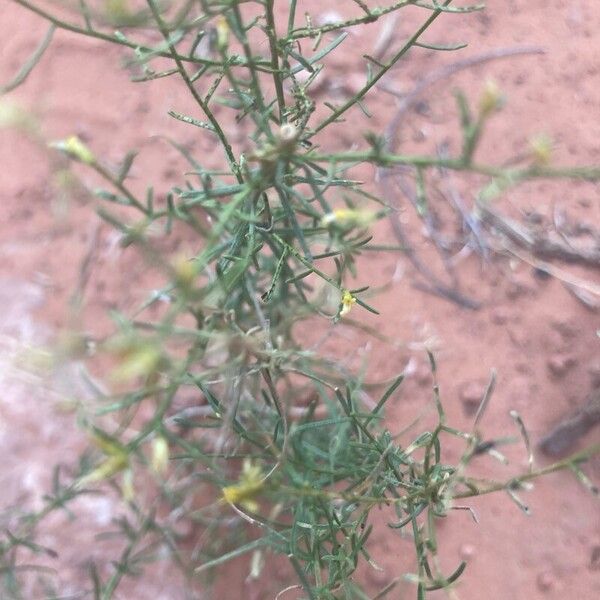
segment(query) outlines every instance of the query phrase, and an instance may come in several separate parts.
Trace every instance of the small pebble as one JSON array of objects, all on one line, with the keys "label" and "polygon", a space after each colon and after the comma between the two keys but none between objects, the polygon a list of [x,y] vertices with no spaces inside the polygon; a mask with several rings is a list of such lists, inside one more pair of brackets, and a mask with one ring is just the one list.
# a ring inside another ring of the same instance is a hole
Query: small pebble
[{"label": "small pebble", "polygon": [[471,416],[475,414],[480,404],[486,389],[486,385],[479,381],[472,381],[464,383],[460,388],[459,395],[464,411],[467,416]]},{"label": "small pebble", "polygon": [[556,581],[554,575],[549,571],[545,571],[539,574],[536,580],[537,586],[540,591],[545,592],[552,590],[555,586]]},{"label": "small pebble", "polygon": [[421,387],[428,387],[432,386],[433,382],[433,377],[431,372],[431,368],[427,365],[421,364],[416,369],[414,375],[416,383]]},{"label": "small pebble", "polygon": [[514,276],[513,280],[508,284],[506,291],[506,297],[510,300],[515,300],[522,297],[530,294],[533,290],[529,282],[529,277],[526,278],[522,275],[518,276]]},{"label": "small pebble", "polygon": [[389,582],[389,577],[385,571],[386,570],[380,569],[370,568],[367,573],[367,578],[372,585],[379,586],[383,586]]},{"label": "small pebble", "polygon": [[509,337],[513,344],[521,348],[525,348],[528,344],[529,339],[528,332],[521,327],[518,328],[509,326],[507,329]]},{"label": "small pebble", "polygon": [[600,388],[600,361],[596,361],[589,366],[588,370],[590,377],[590,381],[592,389],[596,389]]},{"label": "small pebble", "polygon": [[562,377],[571,369],[575,366],[577,361],[574,357],[560,354],[556,354],[549,358],[547,362],[547,366],[549,371],[556,377]]},{"label": "small pebble", "polygon": [[474,545],[470,544],[462,544],[460,548],[459,553],[462,559],[466,561],[471,559],[474,557],[476,550]]},{"label": "small pebble", "polygon": [[565,341],[570,340],[575,338],[579,335],[580,331],[580,325],[571,319],[555,319],[551,324],[552,328],[556,331],[562,336]]},{"label": "small pebble", "polygon": [[509,318],[509,314],[508,308],[501,306],[495,308],[491,311],[491,315],[490,315],[492,323],[498,325],[502,325],[508,322]]}]

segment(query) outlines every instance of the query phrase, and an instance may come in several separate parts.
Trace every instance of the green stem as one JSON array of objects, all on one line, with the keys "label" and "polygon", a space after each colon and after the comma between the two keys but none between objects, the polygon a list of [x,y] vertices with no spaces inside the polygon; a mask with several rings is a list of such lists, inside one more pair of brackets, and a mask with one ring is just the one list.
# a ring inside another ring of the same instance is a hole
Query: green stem
[{"label": "green stem", "polygon": [[[509,481],[489,484],[485,487],[476,491],[469,491],[451,495],[455,499],[461,499],[488,494],[510,488],[515,482],[520,483],[528,481],[559,471],[571,468],[579,463],[584,462],[596,455],[600,454],[600,443],[596,443],[589,447],[562,460],[551,464],[545,467],[513,478]],[[468,480],[473,483],[477,489],[477,480]]]},{"label": "green stem", "polygon": [[273,72],[273,77],[276,93],[279,110],[279,119],[282,124],[285,120],[285,102],[282,77],[279,72],[279,63],[277,43],[277,37],[273,9],[274,0],[267,0],[265,6],[266,10],[267,30],[267,34],[269,41],[271,60],[271,65]]},{"label": "green stem", "polygon": [[[152,48],[140,43],[121,38],[116,37],[96,30],[80,27],[62,20],[29,2],[28,0],[12,0],[17,4],[43,18],[53,24],[58,28],[78,34],[134,49],[153,53],[157,56],[168,58],[173,58],[173,52],[157,52]],[[177,54],[177,58],[182,61],[212,66],[220,66],[220,63],[216,61]]]},{"label": "green stem", "polygon": [[175,61],[177,68],[189,91],[204,113],[213,127],[222,144],[229,166],[240,184],[244,181],[242,177],[230,144],[219,122],[214,115],[208,105],[203,99],[198,92],[191,81],[178,53],[170,40],[169,33],[163,20],[155,4],[154,0],[147,0],[148,5],[156,22],[160,32],[168,46],[172,59]]},{"label": "green stem", "polygon": [[290,6],[288,16],[288,21],[287,32],[288,38],[290,38],[293,30],[296,12],[297,6],[297,0],[290,0]]},{"label": "green stem", "polygon": [[[335,121],[350,108],[360,101],[393,66],[399,61],[418,40],[420,37],[431,25],[444,10],[436,9],[431,15],[407,42],[381,70],[369,80],[357,94],[340,107],[334,110],[331,115],[319,124],[314,130],[313,135],[317,133]],[[443,7],[448,6],[453,0],[445,0]]]},{"label": "green stem", "polygon": [[129,189],[104,167],[95,161],[90,166],[100,175],[109,182],[122,194],[126,197],[130,204],[142,212],[145,216],[150,216],[148,209],[137,199]]},{"label": "green stem", "polygon": [[369,162],[384,167],[399,165],[413,166],[419,168],[443,168],[458,171],[467,171],[487,176],[510,179],[515,181],[527,178],[569,178],[593,181],[600,180],[600,167],[593,166],[575,167],[567,167],[561,166],[553,167],[531,166],[520,168],[507,168],[499,166],[468,163],[463,158],[457,159],[448,159],[419,155],[397,155],[374,151],[356,151],[349,152],[326,154],[308,153],[307,157],[313,162],[342,163],[356,163]]},{"label": "green stem", "polygon": [[252,54],[240,9],[238,3],[233,3],[233,14],[237,27],[239,30],[238,39],[242,46],[251,77],[251,85],[253,93],[256,99],[258,109],[261,113],[265,113],[265,104],[260,83],[257,76],[256,70],[253,66],[254,60],[253,62]]},{"label": "green stem", "polygon": [[309,27],[302,28],[295,31],[291,31],[288,36],[288,40],[293,40],[305,38],[314,38],[329,32],[342,30],[362,24],[373,23],[383,16],[410,5],[414,4],[415,0],[401,0],[388,7],[382,8],[376,8],[371,10],[369,15],[365,15],[354,19],[350,19],[342,22],[328,24],[317,28]]}]

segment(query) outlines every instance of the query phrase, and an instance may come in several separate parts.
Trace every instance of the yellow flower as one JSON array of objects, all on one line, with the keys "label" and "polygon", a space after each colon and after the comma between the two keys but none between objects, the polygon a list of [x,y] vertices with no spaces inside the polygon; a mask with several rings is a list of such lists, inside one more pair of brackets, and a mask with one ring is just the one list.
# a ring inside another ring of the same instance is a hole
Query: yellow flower
[{"label": "yellow flower", "polygon": [[65,153],[70,157],[75,159],[83,163],[91,165],[95,163],[96,161],[95,157],[89,148],[76,136],[70,136],[68,139],[50,143],[50,147],[60,150]]},{"label": "yellow flower", "polygon": [[14,127],[15,128],[24,130],[31,133],[35,133],[37,130],[37,123],[33,115],[17,104],[2,97],[0,100],[0,130],[6,128]]},{"label": "yellow flower", "polygon": [[152,451],[151,466],[153,471],[157,474],[161,475],[165,473],[167,469],[169,460],[169,446],[167,441],[164,437],[160,436],[153,439],[152,444]]},{"label": "yellow flower", "polygon": [[246,459],[243,464],[242,472],[239,479],[238,483],[233,485],[224,487],[222,491],[222,498],[228,503],[234,505],[238,504],[245,508],[251,512],[258,512],[259,506],[256,497],[264,489],[264,477],[261,467]]},{"label": "yellow flower", "polygon": [[217,39],[217,49],[221,52],[225,53],[227,49],[229,44],[229,40],[230,30],[227,20],[222,14],[217,19],[216,25]]},{"label": "yellow flower", "polygon": [[376,220],[377,215],[371,211],[365,210],[346,208],[340,208],[323,216],[321,220],[321,226],[324,227],[335,225],[345,228],[360,227],[366,227]]},{"label": "yellow flower", "polygon": [[194,262],[183,254],[178,254],[172,262],[172,268],[173,266],[176,281],[180,286],[186,290],[191,290],[194,282],[197,276],[197,270]]},{"label": "yellow flower", "polygon": [[129,18],[131,18],[132,13],[127,1],[128,0],[105,0],[107,15],[113,24],[121,24],[126,23]]},{"label": "yellow flower", "polygon": [[539,134],[532,138],[529,143],[534,163],[538,166],[547,166],[550,162],[552,156],[553,144],[552,139],[548,136],[544,134]]},{"label": "yellow flower", "polygon": [[106,345],[106,350],[116,356],[119,360],[119,365],[111,372],[111,379],[116,382],[125,382],[139,377],[148,378],[157,376],[159,370],[165,363],[165,358],[157,344],[153,341],[135,338],[126,334],[111,339]]},{"label": "yellow flower", "polygon": [[503,98],[499,88],[496,82],[492,80],[488,80],[485,84],[482,97],[481,97],[479,105],[482,117],[486,117],[502,107],[503,102]]},{"label": "yellow flower", "polygon": [[76,487],[80,489],[90,484],[96,483],[108,479],[117,474],[123,471],[129,470],[129,454],[127,448],[114,439],[96,429],[91,435],[92,441],[105,455],[105,459],[91,471],[82,477],[77,482]]},{"label": "yellow flower", "polygon": [[356,302],[356,298],[352,295],[350,291],[344,290],[342,293],[341,304],[341,308],[339,316],[342,317],[349,313],[351,309]]}]

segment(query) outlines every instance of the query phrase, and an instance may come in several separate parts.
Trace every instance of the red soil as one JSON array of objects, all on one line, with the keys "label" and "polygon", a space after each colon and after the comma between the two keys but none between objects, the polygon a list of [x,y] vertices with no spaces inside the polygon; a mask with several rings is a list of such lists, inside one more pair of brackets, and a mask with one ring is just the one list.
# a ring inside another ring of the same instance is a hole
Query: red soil
[{"label": "red soil", "polygon": [[[469,408],[494,367],[498,374],[498,386],[481,428],[488,437],[517,434],[508,410],[519,410],[535,443],[568,412],[583,404],[590,389],[590,368],[598,375],[598,317],[567,292],[557,279],[539,280],[528,265],[501,260],[484,267],[475,255],[460,263],[458,270],[464,292],[484,303],[480,311],[470,311],[414,288],[412,267],[401,257],[379,257],[361,277],[373,285],[387,280],[400,263],[405,275],[391,290],[371,299],[383,316],[368,322],[400,342],[395,350],[374,340],[369,348],[372,377],[396,374],[410,361],[416,369],[388,411],[389,429],[397,432],[430,398],[430,381],[421,342],[435,342],[443,398],[450,422],[468,428],[472,418]],[[66,306],[98,223],[84,192],[64,189],[56,179],[54,162],[33,138],[15,130],[0,130],[0,335],[0,382],[3,387],[0,399],[0,505],[34,504],[47,489],[49,466],[72,461],[82,441],[71,416],[57,412],[57,391],[51,395],[10,366],[18,344],[38,343],[66,324]],[[565,164],[600,164],[600,40],[600,9],[594,0],[509,0],[491,3],[486,13],[441,18],[428,34],[430,42],[469,42],[469,48],[450,55],[418,50],[388,78],[390,84],[403,90],[440,65],[492,49],[526,44],[544,48],[546,54],[495,61],[459,74],[450,81],[476,100],[485,77],[495,78],[509,102],[489,126],[479,157],[499,162],[514,155],[534,133],[547,132],[556,142],[555,162]],[[462,557],[469,565],[456,590],[461,599],[600,598],[600,572],[597,561],[600,544],[599,503],[566,471],[536,482],[534,491],[523,495],[533,514],[524,516],[505,494],[472,501],[480,522],[475,525],[465,510],[452,513],[440,527],[442,563],[449,572]],[[184,166],[157,136],[166,133],[189,145],[200,159],[212,162],[220,160],[212,138],[166,117],[167,110],[194,111],[184,92],[168,80],[133,85],[118,66],[123,51],[57,31],[53,45],[24,86],[6,96],[37,116],[43,138],[53,140],[77,133],[108,163],[116,164],[131,147],[143,149],[133,172],[135,185],[144,186],[148,172],[160,196],[176,183]],[[91,537],[120,512],[116,501],[92,496],[77,505],[82,517],[91,521],[89,530],[58,515],[45,528],[41,544],[58,548],[61,593],[76,593],[84,576],[89,554],[101,562],[114,556]],[[114,235],[104,226],[99,230],[97,260],[87,300],[86,324],[96,331],[107,328],[106,309],[117,306],[125,311],[146,295],[140,282],[144,270],[131,252],[116,249]],[[543,182],[511,192],[499,207],[512,216],[535,212],[551,222],[556,210],[565,212],[572,223],[599,223],[599,191],[593,185]],[[411,113],[402,135],[402,149],[435,150],[433,142],[446,140],[457,149],[456,116],[450,91],[439,85],[424,95],[426,116]],[[33,49],[46,28],[42,20],[5,0],[0,13],[1,48],[0,81],[7,81]],[[375,559],[384,571],[365,574],[374,590],[412,568],[406,544],[383,526],[375,541]],[[361,130],[383,131],[396,107],[391,97],[381,93],[367,105],[376,116],[369,122],[352,113],[352,127],[338,126],[330,144],[346,148]],[[146,581],[127,584],[121,598],[185,598],[184,592],[166,565],[151,569]],[[354,53],[372,48],[380,27],[375,24],[353,39],[353,52],[338,52],[328,77],[351,87],[364,75]],[[406,225],[415,246],[431,262],[435,256],[407,208]],[[219,597],[233,600],[255,594],[243,589],[246,565],[241,563],[238,576]],[[524,449],[510,450],[511,466],[495,468],[495,474],[505,478],[527,466]],[[58,377],[71,396],[79,378],[71,369]],[[398,22],[398,38],[410,31],[413,15],[409,13]],[[404,583],[391,597],[412,598],[415,589]],[[387,225],[376,230],[381,243],[395,242]],[[591,478],[600,478],[600,462],[596,458],[586,468]],[[598,430],[592,430],[576,447],[598,440]],[[570,268],[571,272],[593,279],[597,274]],[[97,184],[85,171],[78,172],[86,184]],[[539,465],[549,462],[537,451],[536,460]],[[360,176],[371,181],[374,173],[364,170]],[[367,340],[352,336],[359,349]],[[191,597],[206,597],[198,589]]]}]

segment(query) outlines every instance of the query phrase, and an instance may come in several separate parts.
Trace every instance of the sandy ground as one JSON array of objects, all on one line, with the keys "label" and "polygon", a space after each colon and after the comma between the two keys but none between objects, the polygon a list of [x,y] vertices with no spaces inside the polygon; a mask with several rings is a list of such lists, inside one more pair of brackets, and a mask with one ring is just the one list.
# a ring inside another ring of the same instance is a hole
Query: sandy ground
[{"label": "sandy ground", "polygon": [[[471,255],[456,268],[465,293],[483,304],[474,312],[414,288],[415,271],[404,258],[385,257],[369,263],[369,283],[387,281],[394,272],[404,273],[394,287],[373,300],[383,317],[369,322],[399,342],[395,348],[356,338],[357,348],[369,353],[374,376],[390,376],[409,364],[413,373],[387,414],[389,427],[395,432],[430,399],[430,383],[422,342],[435,343],[444,402],[451,422],[468,428],[473,406],[493,367],[498,373],[498,386],[482,428],[489,437],[516,434],[509,410],[518,409],[536,443],[563,417],[584,404],[600,369],[597,334],[600,320],[555,279],[539,278],[529,265],[502,260],[486,265]],[[67,191],[56,175],[56,164],[33,138],[13,130],[0,130],[0,386],[0,506],[37,505],[47,489],[49,465],[71,462],[83,442],[71,415],[60,412],[61,398],[74,393],[86,394],[74,363],[50,380],[19,369],[17,360],[26,346],[43,343],[68,322],[66,304],[77,282],[82,259],[94,242],[97,260],[87,298],[86,325],[96,331],[106,330],[106,309],[127,309],[144,297],[143,268],[130,252],[119,249],[110,230],[100,228],[83,191]],[[535,133],[548,132],[556,142],[555,161],[567,164],[600,163],[600,9],[593,0],[515,0],[490,3],[486,13],[440,19],[427,38],[436,42],[469,41],[469,47],[452,57],[419,50],[387,79],[389,84],[404,91],[440,65],[492,49],[527,45],[545,49],[545,54],[495,61],[457,75],[451,82],[476,98],[486,77],[494,77],[509,101],[502,114],[492,122],[479,156],[500,162],[513,156]],[[566,472],[541,480],[525,498],[533,513],[526,517],[505,495],[474,501],[480,524],[473,523],[466,512],[453,513],[440,528],[443,564],[452,569],[461,557],[469,566],[456,590],[461,599],[590,598],[600,597],[600,514],[598,502]],[[177,182],[183,166],[158,136],[168,134],[189,145],[200,158],[214,164],[218,159],[213,139],[166,117],[166,110],[193,111],[181,88],[159,81],[144,85],[130,83],[126,73],[114,68],[123,57],[122,50],[57,31],[53,45],[24,86],[7,96],[35,116],[44,139],[60,139],[76,132],[109,164],[116,164],[131,147],[143,148],[132,185],[143,186],[149,173],[159,196]],[[86,532],[61,514],[44,529],[42,543],[57,549],[61,594],[78,594],[90,556],[102,564],[111,554],[92,537],[119,515],[119,505],[110,498],[89,497],[77,509],[91,528]],[[513,191],[499,207],[512,216],[530,215],[549,223],[559,214],[573,224],[600,223],[600,198],[597,187],[583,184],[541,183]],[[439,86],[429,89],[401,136],[404,149],[432,150],[434,141],[457,145],[452,91]],[[43,21],[6,0],[0,2],[0,81],[9,80],[46,30]],[[165,564],[158,566],[143,583],[131,581],[120,598],[210,598],[208,589],[184,590]],[[375,542],[375,558],[385,571],[366,574],[370,587],[376,589],[410,568],[402,541],[384,527]],[[353,54],[372,47],[380,32],[377,24],[355,38],[353,52],[338,54],[322,93],[341,93],[335,87],[355,86],[363,75]],[[382,93],[368,105],[376,116],[370,122],[353,113],[353,127],[334,127],[331,146],[347,147],[357,130],[383,130],[396,106],[392,97]],[[404,224],[417,250],[443,275],[419,226],[406,210]],[[274,593],[244,588],[244,563],[220,598],[273,597]],[[503,477],[527,466],[524,450],[511,451],[512,466],[494,469]],[[561,265],[574,275],[598,281],[598,273]],[[376,231],[381,244],[395,241],[387,224]],[[411,14],[397,23],[398,38],[411,30]],[[399,587],[390,597],[409,598],[415,593],[408,585]],[[598,429],[589,432],[576,447],[598,440]],[[600,479],[600,462],[596,458],[586,471]],[[82,171],[82,180],[93,187],[97,183]],[[246,132],[229,130],[241,143]],[[540,465],[549,461],[538,451],[536,459]],[[372,181],[375,173],[364,171],[363,178]]]}]

